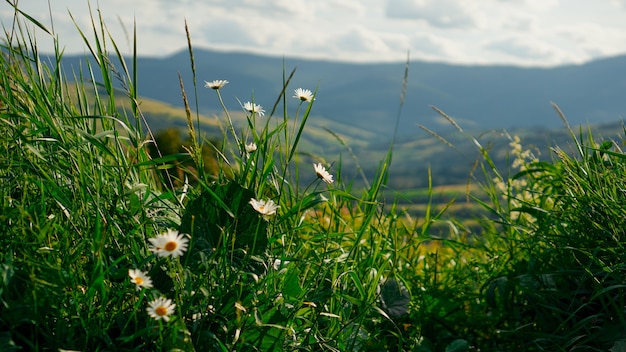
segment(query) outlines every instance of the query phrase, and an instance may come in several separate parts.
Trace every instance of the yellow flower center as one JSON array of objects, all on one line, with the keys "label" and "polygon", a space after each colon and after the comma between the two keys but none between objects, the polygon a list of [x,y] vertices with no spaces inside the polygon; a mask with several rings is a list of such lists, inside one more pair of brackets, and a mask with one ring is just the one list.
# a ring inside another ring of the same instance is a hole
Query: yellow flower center
[{"label": "yellow flower center", "polygon": [[171,242],[167,242],[164,247],[165,250],[170,252],[175,250],[177,247],[177,242],[173,241],[169,241]]},{"label": "yellow flower center", "polygon": [[160,316],[165,316],[167,313],[167,309],[165,307],[161,306],[160,306],[155,309],[155,313]]},{"label": "yellow flower center", "polygon": [[140,277],[136,277],[135,279],[135,283],[138,285],[142,285],[144,282],[144,280]]}]

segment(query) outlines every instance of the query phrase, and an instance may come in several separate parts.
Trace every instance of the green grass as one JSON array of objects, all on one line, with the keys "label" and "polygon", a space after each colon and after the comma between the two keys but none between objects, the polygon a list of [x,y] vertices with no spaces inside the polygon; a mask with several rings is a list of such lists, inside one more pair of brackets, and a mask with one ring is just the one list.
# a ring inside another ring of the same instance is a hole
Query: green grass
[{"label": "green grass", "polygon": [[[624,349],[626,328],[623,272],[626,157],[620,152],[621,141],[596,143],[591,133],[569,131],[575,152],[567,153],[556,147],[551,161],[539,161],[512,136],[507,155],[510,163],[499,168],[486,147],[437,109],[482,157],[473,169],[467,169],[469,184],[446,189],[433,186],[433,175],[427,174],[428,189],[394,194],[388,183],[394,163],[404,155],[395,152],[394,140],[378,160],[377,171],[371,178],[345,166],[359,164],[343,131],[328,133],[342,152],[339,156],[314,152],[312,141],[321,135],[311,114],[317,103],[292,99],[291,72],[283,72],[284,91],[264,115],[224,111],[214,119],[204,117],[184,100],[188,139],[182,153],[162,153],[145,119],[158,105],[138,99],[135,56],[126,62],[100,19],[94,17],[92,29],[78,29],[96,65],[89,65],[87,56],[82,71],[68,72],[61,70],[62,51],[57,50],[53,61],[41,61],[32,31],[49,32],[46,27],[16,10],[16,27],[6,29],[5,39],[13,38],[12,45],[3,45],[0,105],[0,234],[0,350],[107,350],[326,351],[556,351]],[[201,99],[206,92],[221,98],[221,90],[205,90],[195,79],[181,83],[182,96]],[[270,200],[279,206],[274,213],[263,214],[251,205],[250,200]],[[313,163],[321,163],[335,179],[327,184],[315,174]],[[141,270],[152,285],[131,281],[129,270]],[[160,297],[171,301],[157,315],[149,309]],[[210,141],[201,131],[209,123],[221,136]],[[169,245],[154,243],[163,234],[180,234]],[[170,256],[166,249],[177,242],[180,255]],[[194,71],[193,50],[189,36],[190,64]],[[435,144],[415,141],[414,145],[436,148]],[[454,215],[471,212],[471,220]],[[97,71],[103,79],[90,84]],[[257,150],[245,150],[253,142]]]}]

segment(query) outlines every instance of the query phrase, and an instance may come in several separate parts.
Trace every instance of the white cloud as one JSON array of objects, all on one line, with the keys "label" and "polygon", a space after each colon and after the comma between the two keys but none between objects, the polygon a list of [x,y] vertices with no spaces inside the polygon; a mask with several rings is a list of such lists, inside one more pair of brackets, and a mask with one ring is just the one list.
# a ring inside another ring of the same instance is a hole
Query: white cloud
[{"label": "white cloud", "polygon": [[499,39],[492,41],[485,45],[485,49],[496,51],[515,58],[552,61],[552,58],[557,55],[557,51],[552,47],[544,43],[537,41],[533,38],[529,38],[520,36],[513,36]]},{"label": "white cloud", "polygon": [[625,8],[623,9],[626,9],[626,0],[611,0],[611,2],[612,2]]},{"label": "white cloud", "polygon": [[366,29],[362,27],[353,27],[342,33],[338,37],[334,42],[338,47],[342,47],[349,52],[356,53],[369,52],[367,51],[375,50],[381,53],[387,51],[388,48],[386,44],[380,37],[374,36]]},{"label": "white cloud", "polygon": [[564,25],[556,27],[554,32],[555,36],[563,42],[562,46],[569,46],[569,51],[575,53],[581,58],[587,60],[605,56],[624,54],[624,47],[614,43],[626,43],[626,31],[620,28],[609,28],[593,23],[582,23],[574,25]]},{"label": "white cloud", "polygon": [[[543,12],[547,12],[555,9],[559,6],[560,0],[525,0],[524,2],[531,10],[536,11]],[[571,0],[568,0],[565,2],[569,1],[573,1]]]},{"label": "white cloud", "polygon": [[[187,21],[194,46],[225,50],[240,50],[266,54],[359,61],[403,61],[409,49],[412,58],[460,63],[505,63],[525,65],[549,65],[582,61],[626,52],[626,0],[385,0],[271,0],[106,0],[99,3],[106,26],[122,49],[131,47],[119,22],[123,22],[132,37],[133,21],[137,23],[138,47],[140,55],[165,55],[186,48],[184,21]],[[88,2],[69,0],[55,0],[51,2],[54,21],[54,28],[67,53],[85,52],[84,45],[67,13],[72,12],[81,29],[91,36]],[[24,11],[49,26],[48,0],[27,0],[19,3]],[[13,17],[13,9],[4,2],[0,7],[0,19],[5,27],[10,27]],[[53,42],[50,38],[38,37],[39,44]],[[98,16],[97,3],[92,3],[93,14]],[[52,47],[47,44],[39,49],[48,50]]]},{"label": "white cloud", "polygon": [[472,15],[465,6],[466,1],[454,0],[388,0],[386,10],[386,14],[389,18],[396,19],[410,19],[426,21],[430,25],[435,27],[450,28],[459,28],[472,27],[474,24],[474,19]]},{"label": "white cloud", "polygon": [[447,56],[451,53],[451,43],[448,41],[439,37],[433,35],[421,34],[416,34],[411,37],[411,52],[418,54],[420,56],[431,58],[431,59],[436,57]]}]

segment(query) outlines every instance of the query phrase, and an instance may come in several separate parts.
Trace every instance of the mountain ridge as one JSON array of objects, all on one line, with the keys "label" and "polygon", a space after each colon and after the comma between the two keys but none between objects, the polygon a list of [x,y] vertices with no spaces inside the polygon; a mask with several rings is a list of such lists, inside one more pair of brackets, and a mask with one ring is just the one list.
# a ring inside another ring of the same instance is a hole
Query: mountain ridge
[{"label": "mountain ridge", "polygon": [[[571,124],[603,123],[620,120],[626,115],[626,76],[618,73],[626,71],[626,55],[592,61],[584,64],[539,68],[518,67],[507,65],[479,66],[410,61],[406,93],[398,134],[406,136],[416,132],[418,122],[437,130],[440,118],[430,107],[436,106],[465,125],[479,130],[497,128],[559,127],[561,121],[555,117],[550,103],[555,102],[561,107]],[[296,67],[296,73],[286,93],[289,98],[294,88],[318,89],[313,114],[346,124],[358,124],[386,138],[391,135],[399,107],[405,67],[405,63],[352,63],[296,58],[283,58],[236,52],[225,52],[197,49],[194,54],[198,84],[198,106],[201,113],[212,114],[222,110],[215,95],[201,87],[205,80],[226,79],[231,82],[220,91],[229,109],[239,109],[239,102],[252,100],[268,109],[273,105],[282,88],[283,77]],[[193,81],[188,50],[184,50],[165,57],[157,58],[137,58],[139,95],[182,107],[178,74],[182,76],[189,97]],[[63,64],[77,67],[85,56],[76,55],[63,58]]]}]

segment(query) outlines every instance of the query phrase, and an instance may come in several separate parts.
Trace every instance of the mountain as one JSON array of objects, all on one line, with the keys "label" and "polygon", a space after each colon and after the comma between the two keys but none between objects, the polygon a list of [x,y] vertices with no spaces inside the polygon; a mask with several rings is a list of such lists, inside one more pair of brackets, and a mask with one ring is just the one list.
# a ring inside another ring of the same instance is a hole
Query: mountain
[{"label": "mountain", "polygon": [[[579,125],[590,125],[595,137],[622,140],[624,130],[620,122],[626,113],[626,55],[581,64],[549,68],[525,68],[506,66],[465,66],[410,61],[406,98],[402,110],[389,181],[390,189],[403,191],[428,186],[428,170],[432,171],[433,185],[461,185],[466,183],[474,163],[480,156],[469,136],[476,137],[482,145],[489,147],[499,168],[506,168],[507,153],[510,149],[508,135],[520,136],[524,147],[539,152],[544,160],[552,158],[550,147],[557,145],[566,149],[572,140],[550,102],[557,103],[577,133]],[[196,50],[194,56],[198,89],[198,107],[201,114],[201,125],[209,137],[221,138],[215,117],[222,113],[215,91],[203,88],[204,80],[225,79],[231,81],[220,92],[234,120],[242,122],[243,116],[237,98],[243,103],[252,99],[269,113],[282,88],[283,75],[288,75],[294,67],[297,71],[286,94],[290,100],[294,88],[318,89],[318,94],[300,144],[301,151],[324,156],[329,163],[343,162],[342,175],[347,179],[360,180],[359,166],[370,181],[389,147],[400,103],[405,63],[364,64],[271,57],[240,53],[230,53]],[[143,111],[154,132],[171,126],[184,130],[186,125],[178,76],[182,76],[191,107],[196,106],[189,54],[185,51],[165,58],[137,58],[138,89]],[[85,66],[85,56],[65,56],[62,63],[66,70]],[[461,134],[431,108],[436,106],[454,118],[466,131],[466,135]],[[418,124],[424,125],[452,143],[456,150],[419,128]],[[326,129],[341,137],[350,151],[331,134]],[[297,102],[292,100],[288,112],[294,114]],[[358,161],[358,168],[350,153],[354,153]],[[282,116],[280,106],[276,115]]]},{"label": "mountain", "polygon": [[[465,127],[477,130],[524,127],[554,128],[562,124],[549,102],[557,102],[572,125],[618,121],[626,115],[626,55],[579,64],[548,68],[527,68],[508,66],[469,66],[410,61],[407,90],[399,127],[399,136],[411,136],[419,132],[418,123],[437,130],[441,119],[429,106],[437,106]],[[289,98],[294,88],[319,89],[312,116],[332,122],[359,127],[387,140],[392,133],[399,107],[405,67],[405,62],[364,64],[274,57],[234,52],[220,52],[201,49],[194,52],[198,85],[198,104],[200,112],[209,115],[221,110],[214,92],[202,87],[205,80],[226,79],[231,82],[220,91],[229,110],[240,109],[237,99],[243,102],[252,100],[270,110],[282,88],[283,75],[288,75],[294,67],[296,72],[287,92]],[[188,50],[161,58],[138,57],[139,95],[182,107],[178,74],[183,77],[188,95],[193,99],[191,66]],[[65,56],[63,63],[67,67],[84,67],[85,56]]]}]

